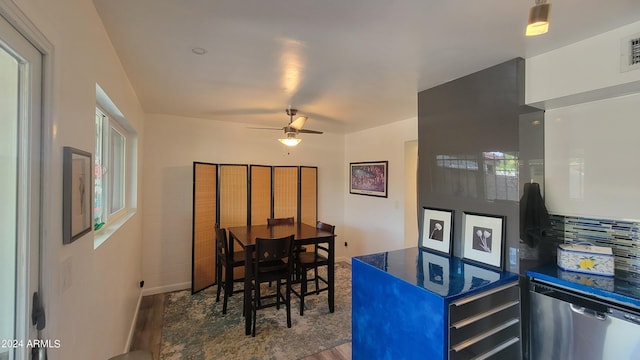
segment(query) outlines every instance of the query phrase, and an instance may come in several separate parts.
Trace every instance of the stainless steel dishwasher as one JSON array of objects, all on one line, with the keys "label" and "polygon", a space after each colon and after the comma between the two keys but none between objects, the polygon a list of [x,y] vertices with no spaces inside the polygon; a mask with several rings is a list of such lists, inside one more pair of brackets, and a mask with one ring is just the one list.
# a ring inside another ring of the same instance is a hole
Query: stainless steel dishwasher
[{"label": "stainless steel dishwasher", "polygon": [[530,352],[532,360],[579,360],[636,360],[640,359],[640,312],[624,305],[571,291],[533,280],[530,287],[531,313],[531,325]]}]

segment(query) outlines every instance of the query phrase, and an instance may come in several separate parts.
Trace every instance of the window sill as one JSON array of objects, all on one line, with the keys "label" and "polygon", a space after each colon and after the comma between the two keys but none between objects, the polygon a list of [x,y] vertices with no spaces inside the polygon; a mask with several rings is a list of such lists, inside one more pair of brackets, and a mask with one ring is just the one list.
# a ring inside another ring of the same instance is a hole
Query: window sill
[{"label": "window sill", "polygon": [[117,221],[104,227],[99,230],[94,232],[94,250],[101,246],[104,242],[108,239],[123,225],[131,218],[136,214],[136,209],[129,209],[127,213],[119,218]]}]

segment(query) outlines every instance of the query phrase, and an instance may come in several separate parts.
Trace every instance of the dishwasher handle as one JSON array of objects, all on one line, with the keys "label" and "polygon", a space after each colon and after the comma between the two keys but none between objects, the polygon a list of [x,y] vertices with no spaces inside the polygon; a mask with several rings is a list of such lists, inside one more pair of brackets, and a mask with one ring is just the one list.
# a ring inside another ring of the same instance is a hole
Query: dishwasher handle
[{"label": "dishwasher handle", "polygon": [[573,304],[569,304],[571,311],[578,314],[596,319],[601,321],[605,321],[607,318],[607,314],[601,312],[577,305]]}]

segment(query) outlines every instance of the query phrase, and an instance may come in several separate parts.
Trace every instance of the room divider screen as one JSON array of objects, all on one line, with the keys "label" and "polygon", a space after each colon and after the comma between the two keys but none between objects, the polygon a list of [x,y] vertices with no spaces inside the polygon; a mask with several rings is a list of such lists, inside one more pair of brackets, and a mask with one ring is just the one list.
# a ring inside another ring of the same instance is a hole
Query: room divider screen
[{"label": "room divider screen", "polygon": [[[217,164],[193,162],[193,227],[192,250],[192,294],[216,284],[216,248],[214,227],[217,222],[221,228],[238,226],[266,224],[268,217],[294,217],[298,221],[315,226],[317,218],[317,167],[303,166],[279,166],[232,164]],[[234,276],[243,276],[240,270]]]},{"label": "room divider screen", "polygon": [[312,167],[300,166],[300,193],[299,197],[300,201],[299,208],[300,211],[299,218],[301,222],[311,225],[315,225],[317,218],[317,167]]},{"label": "room divider screen", "polygon": [[298,221],[300,220],[298,216],[298,204],[299,168],[291,166],[275,166],[273,169],[273,217],[277,218],[294,217]]},{"label": "room divider screen", "polygon": [[218,186],[217,178],[218,166],[214,164],[194,162],[193,167],[193,214],[192,237],[192,294],[216,283],[216,247],[214,226],[217,220],[217,208],[218,210],[217,193]]},{"label": "room divider screen", "polygon": [[248,190],[248,165],[232,165],[220,164],[219,190],[219,223],[221,228],[246,225],[248,220],[248,201],[249,197]]},{"label": "room divider screen", "polygon": [[267,218],[271,217],[272,201],[272,166],[252,165],[250,167],[251,180],[250,193],[250,198],[251,224],[256,225],[267,224]]}]

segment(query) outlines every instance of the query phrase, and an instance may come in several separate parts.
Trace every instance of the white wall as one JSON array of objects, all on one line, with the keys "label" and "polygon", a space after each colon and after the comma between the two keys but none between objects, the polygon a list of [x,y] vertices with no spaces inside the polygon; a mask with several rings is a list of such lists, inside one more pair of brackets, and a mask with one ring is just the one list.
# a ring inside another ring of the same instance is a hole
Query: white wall
[{"label": "white wall", "polygon": [[526,91],[525,100],[527,104],[546,108],[550,108],[571,105],[580,102],[590,101],[617,96],[640,91],[640,70],[620,72],[620,58],[621,40],[626,37],[640,33],[640,21],[633,23],[550,52],[526,59]]},{"label": "white wall", "polygon": [[640,199],[637,185],[640,178],[638,164],[637,118],[640,89],[640,69],[621,72],[620,61],[620,48],[622,39],[640,33],[640,21],[526,60],[526,100],[528,104],[545,108],[545,199],[551,212],[564,215],[573,215],[615,219],[638,219],[637,203]]},{"label": "white wall", "polygon": [[[139,147],[143,142],[143,112],[118,58],[108,38],[91,0],[15,0],[17,4],[54,47],[50,60],[52,64],[50,91],[51,100],[44,110],[46,122],[45,131],[51,138],[46,140],[43,159],[45,170],[45,197],[43,222],[44,242],[42,251],[43,263],[43,297],[48,324],[43,333],[43,338],[61,340],[60,349],[49,349],[48,359],[104,359],[124,351],[141,291],[137,286],[142,274],[141,257],[141,201],[137,213],[104,244],[94,251],[93,232],[69,245],[62,246],[61,210],[62,206],[62,148],[67,145],[94,153],[96,82],[102,87],[138,132]],[[64,275],[67,286],[62,287]],[[142,166],[142,158],[137,165]]]},{"label": "white wall", "polygon": [[[405,204],[405,142],[417,139],[417,117],[374,128],[346,135],[345,140],[345,174],[343,192],[345,198],[344,205],[344,236],[338,236],[338,243],[343,246],[343,239],[348,242],[348,255],[353,256],[403,248],[406,247],[404,230]],[[349,194],[348,169],[350,162],[373,161],[383,161],[388,160],[388,197],[386,198]],[[417,246],[418,238],[410,246]],[[411,217],[416,214],[406,214]]]},{"label": "white wall", "polygon": [[640,126],[638,111],[640,104],[640,94],[635,94],[549,110],[545,114],[545,153],[553,155],[547,157],[545,163],[545,197],[548,210],[553,213],[576,216],[587,216],[609,219],[627,219],[640,220],[640,162],[637,157],[640,152]]},{"label": "white wall", "polygon": [[[303,140],[297,147],[291,149],[283,146],[276,139],[282,136],[282,132],[250,129],[245,125],[210,120],[163,115],[147,115],[144,152],[144,193],[145,213],[143,222],[144,232],[144,272],[145,286],[150,293],[172,289],[189,287],[191,278],[193,162],[272,165],[305,165],[318,167],[318,219],[335,225],[339,240],[343,239],[344,177],[344,143],[342,135],[329,134],[315,135],[304,134],[300,136]],[[336,258],[346,260],[346,252],[343,247],[337,246]]]}]

